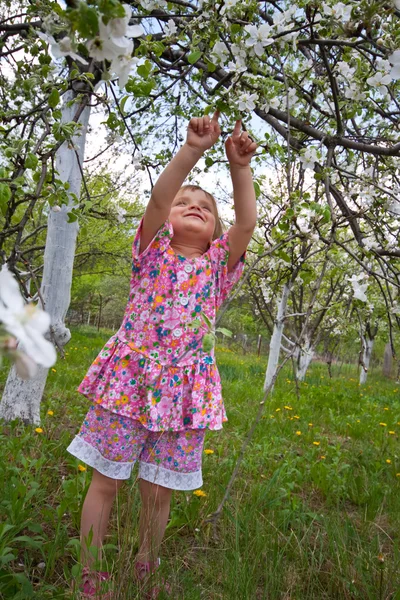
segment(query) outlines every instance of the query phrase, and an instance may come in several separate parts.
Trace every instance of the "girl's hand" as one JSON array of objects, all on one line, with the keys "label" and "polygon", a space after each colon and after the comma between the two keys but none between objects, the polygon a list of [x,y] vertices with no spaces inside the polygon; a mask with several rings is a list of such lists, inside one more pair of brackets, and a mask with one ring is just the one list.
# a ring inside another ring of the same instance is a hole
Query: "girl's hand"
[{"label": "girl's hand", "polygon": [[241,120],[236,121],[232,136],[227,138],[225,144],[226,155],[231,166],[247,167],[250,163],[251,159],[256,151],[258,145],[251,139],[246,131],[241,131]]},{"label": "girl's hand", "polygon": [[220,112],[216,110],[211,120],[208,115],[198,118],[192,118],[189,123],[186,142],[188,145],[202,152],[212,147],[218,139],[221,133],[218,121]]}]

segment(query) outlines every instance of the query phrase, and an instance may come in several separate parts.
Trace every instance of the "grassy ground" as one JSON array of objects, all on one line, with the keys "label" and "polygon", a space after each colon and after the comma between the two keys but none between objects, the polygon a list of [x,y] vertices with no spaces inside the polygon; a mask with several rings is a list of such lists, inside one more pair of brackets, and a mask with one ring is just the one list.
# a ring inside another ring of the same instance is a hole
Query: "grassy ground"
[{"label": "grassy ground", "polygon": [[[282,374],[272,397],[265,403],[265,413],[256,430],[231,495],[215,528],[206,519],[215,511],[227,485],[245,435],[251,425],[261,399],[265,358],[238,355],[221,347],[218,357],[229,421],[222,432],[209,432],[205,448],[214,452],[204,455],[204,497],[198,497],[190,493],[175,493],[163,551],[162,568],[172,587],[171,598],[192,600],[209,599],[321,600],[325,599],[400,600],[400,566],[399,543],[400,519],[400,386],[371,373],[367,385],[360,389],[354,367],[336,367],[332,381],[324,365],[314,364],[298,395],[289,368]],[[2,425],[0,432],[0,598],[74,598],[68,586],[77,567],[80,508],[92,475],[65,450],[87,412],[87,400],[75,391],[85,371],[111,333],[86,328],[74,331],[65,361],[60,360],[50,372],[43,401],[41,431],[32,426]],[[138,494],[134,476],[122,489],[114,511],[107,541],[106,559],[115,576],[120,600],[139,598],[132,577],[133,556],[137,547]]]}]

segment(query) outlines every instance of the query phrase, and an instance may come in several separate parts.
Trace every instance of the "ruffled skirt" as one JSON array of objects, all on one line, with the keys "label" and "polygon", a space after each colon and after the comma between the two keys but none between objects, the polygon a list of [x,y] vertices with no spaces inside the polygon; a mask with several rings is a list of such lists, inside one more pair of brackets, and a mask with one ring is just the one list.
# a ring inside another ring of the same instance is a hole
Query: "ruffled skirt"
[{"label": "ruffled skirt", "polygon": [[151,431],[178,431],[186,429],[207,429],[216,430],[222,428],[222,423],[227,420],[221,392],[220,376],[213,357],[206,355],[193,363],[176,366],[164,365],[145,356],[131,347],[128,342],[121,341],[116,333],[105,345],[88,370],[77,390],[95,403],[117,414],[139,420],[142,425]]}]

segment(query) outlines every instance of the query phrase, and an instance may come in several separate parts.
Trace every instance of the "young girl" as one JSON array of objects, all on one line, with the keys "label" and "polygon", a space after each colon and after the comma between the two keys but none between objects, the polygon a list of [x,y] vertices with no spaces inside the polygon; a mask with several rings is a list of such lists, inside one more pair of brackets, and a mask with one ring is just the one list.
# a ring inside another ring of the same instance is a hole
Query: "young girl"
[{"label": "young girl", "polygon": [[[202,351],[202,340],[205,330],[199,323],[204,315],[214,323],[217,310],[242,273],[244,254],[256,224],[256,204],[250,162],[257,147],[237,120],[232,136],[227,139],[225,145],[234,191],[235,224],[223,235],[214,197],[197,186],[181,185],[203,153],[214,145],[220,135],[217,111],[213,117],[192,118],[189,123],[186,142],[158,179],[133,244],[132,274],[129,299],[121,328],[107,343],[89,369],[78,390],[93,402],[79,432],[68,448],[69,452],[93,468],[93,478],[82,508],[81,537],[84,570],[81,598],[95,597],[98,583],[110,577],[108,573],[95,571],[89,567],[93,561],[86,546],[92,535],[91,545],[101,549],[114,499],[124,480],[129,480],[134,463],[139,460],[139,485],[142,504],[139,522],[139,546],[135,567],[139,581],[146,582],[159,565],[159,550],[168,520],[172,490],[197,490],[202,484],[201,462],[205,431],[221,429],[226,416],[221,394],[221,386],[213,351]],[[156,598],[160,588],[153,588],[148,597]],[[104,593],[101,598],[112,598]]]}]

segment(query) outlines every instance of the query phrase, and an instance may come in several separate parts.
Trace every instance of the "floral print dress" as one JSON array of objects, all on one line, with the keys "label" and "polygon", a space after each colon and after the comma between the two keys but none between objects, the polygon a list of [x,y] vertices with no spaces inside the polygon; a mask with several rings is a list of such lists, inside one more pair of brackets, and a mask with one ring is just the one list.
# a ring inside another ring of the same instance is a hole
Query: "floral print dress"
[{"label": "floral print dress", "polygon": [[203,314],[214,324],[218,309],[242,274],[244,263],[244,254],[229,274],[227,267],[229,252],[228,232],[212,242],[207,252],[197,258],[189,259],[177,254],[170,246],[174,231],[168,219],[144,251],[139,253],[142,221],[134,240],[130,293],[121,327],[107,342],[87,372],[77,390],[93,402],[114,413],[136,419],[146,428],[153,431],[181,431],[187,429],[220,429],[227,419],[222,397],[220,376],[215,362],[214,351],[206,352],[202,350],[202,340],[205,330],[197,325]]}]

